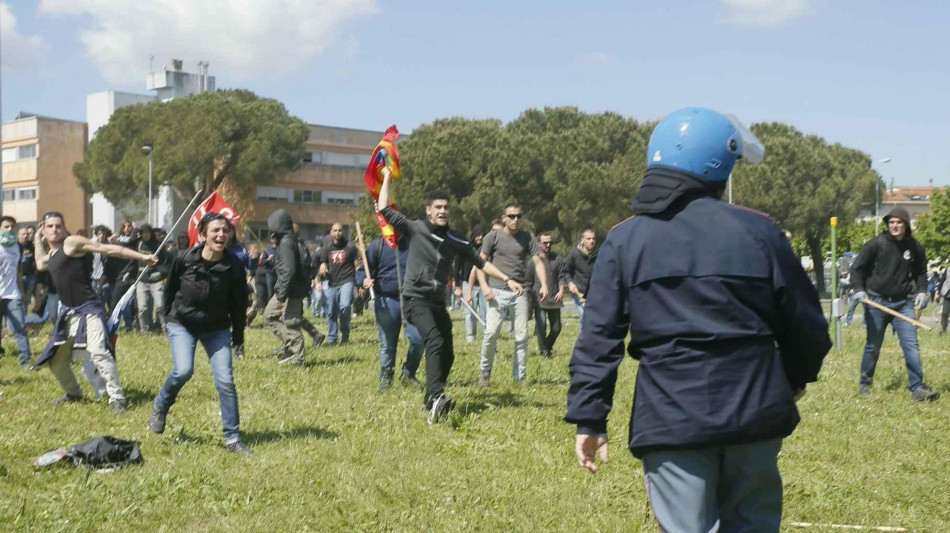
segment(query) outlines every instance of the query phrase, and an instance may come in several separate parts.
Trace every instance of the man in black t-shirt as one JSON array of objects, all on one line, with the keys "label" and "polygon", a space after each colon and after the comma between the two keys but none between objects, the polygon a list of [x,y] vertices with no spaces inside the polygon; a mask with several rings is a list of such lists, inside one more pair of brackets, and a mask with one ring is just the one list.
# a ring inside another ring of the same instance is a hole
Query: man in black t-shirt
[{"label": "man in black t-shirt", "polygon": [[357,260],[359,254],[357,248],[343,235],[342,224],[334,223],[331,228],[329,238],[325,239],[320,258],[319,274],[324,280],[324,293],[329,309],[327,342],[332,345],[336,343],[339,336],[341,345],[347,343],[349,338],[351,311],[355,286],[355,272]]}]

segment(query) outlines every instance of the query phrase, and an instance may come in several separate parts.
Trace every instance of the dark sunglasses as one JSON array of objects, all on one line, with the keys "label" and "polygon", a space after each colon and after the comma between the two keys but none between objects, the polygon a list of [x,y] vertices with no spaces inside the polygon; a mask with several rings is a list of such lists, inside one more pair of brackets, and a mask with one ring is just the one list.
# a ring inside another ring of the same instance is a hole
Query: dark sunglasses
[{"label": "dark sunglasses", "polygon": [[550,246],[554,243],[550,242],[540,242],[540,245],[543,246]]},{"label": "dark sunglasses", "polygon": [[507,214],[506,217],[512,219],[520,219],[522,216],[522,214]]}]

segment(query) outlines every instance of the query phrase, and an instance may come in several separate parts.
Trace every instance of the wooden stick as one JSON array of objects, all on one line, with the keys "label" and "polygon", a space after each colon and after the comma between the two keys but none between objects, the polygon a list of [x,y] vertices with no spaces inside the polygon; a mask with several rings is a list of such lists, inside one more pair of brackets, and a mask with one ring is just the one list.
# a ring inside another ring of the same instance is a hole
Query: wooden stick
[{"label": "wooden stick", "polygon": [[925,329],[929,331],[933,329],[933,328],[913,319],[907,317],[887,307],[869,299],[865,299],[863,303],[907,322],[915,326],[916,327]]},{"label": "wooden stick", "polygon": [[[367,279],[371,279],[370,271],[368,264],[368,260],[361,230],[360,224],[357,220],[355,224],[358,240],[358,246],[361,254],[363,265]],[[372,287],[369,288],[371,299],[375,300],[375,295]]]}]

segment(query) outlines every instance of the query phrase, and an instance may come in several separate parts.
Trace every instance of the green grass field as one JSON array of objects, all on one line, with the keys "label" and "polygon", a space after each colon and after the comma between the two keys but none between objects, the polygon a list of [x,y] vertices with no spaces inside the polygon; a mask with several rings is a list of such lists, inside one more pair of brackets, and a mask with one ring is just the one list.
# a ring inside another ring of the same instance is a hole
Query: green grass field
[{"label": "green grass field", "polygon": [[[457,358],[448,389],[458,406],[445,424],[428,427],[419,392],[399,383],[384,395],[377,392],[378,348],[371,312],[357,319],[350,346],[308,350],[308,365],[301,369],[278,367],[272,353],[279,342],[263,328],[249,329],[246,359],[234,362],[244,438],[255,454],[246,458],[225,452],[216,395],[204,353],[199,350],[195,374],[169,415],[166,433],[156,436],[145,428],[151,401],[172,364],[167,338],[126,335],[119,340],[119,367],[131,408],[125,416],[113,417],[104,401],[54,406],[47,402],[62,393],[49,372],[21,372],[8,337],[0,374],[0,531],[620,531],[657,530],[647,506],[640,465],[625,448],[636,363],[630,359],[622,365],[615,414],[610,421],[612,461],[595,477],[579,469],[573,456],[573,427],[563,423],[568,360],[579,322],[570,314],[552,360],[538,358],[533,337],[527,385],[512,384],[510,336],[502,339],[490,390],[476,389],[478,344],[465,344],[460,312],[453,312]],[[906,373],[895,336],[887,336],[872,397],[857,396],[857,378],[864,328],[857,324],[845,330],[843,347],[830,353],[820,379],[799,404],[804,422],[786,442],[780,460],[785,486],[785,529],[796,530],[791,521],[901,527],[920,532],[950,531],[950,340],[933,332],[922,332],[921,342],[927,381],[946,396],[936,403],[914,404],[906,390]],[[41,453],[105,434],[140,441],[145,463],[106,474],[63,465],[36,471],[30,461]],[[37,353],[46,336],[37,335],[32,344]]]}]

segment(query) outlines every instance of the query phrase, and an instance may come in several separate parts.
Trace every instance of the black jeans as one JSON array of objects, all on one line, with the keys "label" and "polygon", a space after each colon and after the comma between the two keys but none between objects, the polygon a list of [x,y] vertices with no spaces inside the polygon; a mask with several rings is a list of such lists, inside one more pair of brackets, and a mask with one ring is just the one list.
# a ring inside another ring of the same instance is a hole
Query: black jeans
[{"label": "black jeans", "polygon": [[948,325],[948,316],[950,316],[950,295],[947,296],[949,297],[945,297],[942,303],[941,316],[940,323],[942,332],[946,332]]},{"label": "black jeans", "polygon": [[426,349],[425,357],[426,363],[426,391],[424,399],[426,408],[431,408],[432,401],[444,393],[444,389],[449,373],[454,362],[454,355],[452,333],[452,324],[444,302],[433,302],[417,298],[405,298],[405,312],[406,320],[417,329],[424,342]]},{"label": "black jeans", "polygon": [[[538,340],[539,350],[543,353],[552,351],[555,342],[561,331],[561,309],[546,309],[539,307],[535,307],[535,332]],[[548,333],[548,326],[550,326],[550,330]]]}]

